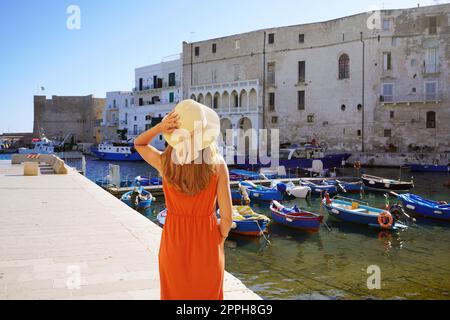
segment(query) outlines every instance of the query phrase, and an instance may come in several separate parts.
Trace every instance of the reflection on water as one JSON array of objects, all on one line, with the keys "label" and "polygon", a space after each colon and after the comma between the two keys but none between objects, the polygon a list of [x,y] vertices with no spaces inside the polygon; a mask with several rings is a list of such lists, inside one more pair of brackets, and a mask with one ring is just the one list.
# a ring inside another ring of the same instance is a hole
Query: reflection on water
[{"label": "reflection on water", "polygon": [[[264,239],[247,239],[243,237],[231,237],[226,243],[226,269],[240,279],[251,289],[266,299],[436,299],[450,299],[450,224],[433,222],[421,223],[401,232],[391,233],[338,221],[324,213],[331,232],[324,225],[318,233],[305,233],[274,224],[270,225],[269,246]],[[450,189],[442,187],[444,182],[450,178],[447,174],[414,174],[415,188],[414,193],[433,199],[450,201]],[[155,175],[155,171],[143,162],[133,163],[120,163],[123,178],[150,174]],[[371,290],[367,289],[367,268],[373,265],[379,266],[381,270],[381,290]],[[87,170],[87,176],[93,180],[106,176],[108,163],[89,160]],[[323,212],[318,198],[313,198],[309,203],[303,200],[289,201],[287,205],[297,204],[314,212]],[[363,169],[366,173],[399,179],[399,169]],[[361,197],[375,207],[383,207],[386,201],[382,194],[367,193]],[[156,222],[156,215],[165,205],[158,201],[143,215]],[[254,211],[270,215],[268,205],[254,204]],[[342,175],[355,175],[354,169],[344,169]],[[403,179],[410,179],[411,173],[405,171],[401,174]]]}]

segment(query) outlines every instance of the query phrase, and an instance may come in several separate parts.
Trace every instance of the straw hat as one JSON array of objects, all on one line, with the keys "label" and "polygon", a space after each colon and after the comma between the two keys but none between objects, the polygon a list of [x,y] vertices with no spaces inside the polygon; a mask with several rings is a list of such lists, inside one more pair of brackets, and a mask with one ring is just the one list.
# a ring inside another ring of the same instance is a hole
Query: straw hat
[{"label": "straw hat", "polygon": [[208,147],[216,141],[220,134],[220,119],[216,112],[210,108],[191,99],[180,101],[174,109],[179,116],[180,128],[169,134],[165,133],[163,135],[168,144],[176,150],[178,160],[182,163],[187,163],[187,161],[192,161],[190,152],[198,153],[200,151]]}]

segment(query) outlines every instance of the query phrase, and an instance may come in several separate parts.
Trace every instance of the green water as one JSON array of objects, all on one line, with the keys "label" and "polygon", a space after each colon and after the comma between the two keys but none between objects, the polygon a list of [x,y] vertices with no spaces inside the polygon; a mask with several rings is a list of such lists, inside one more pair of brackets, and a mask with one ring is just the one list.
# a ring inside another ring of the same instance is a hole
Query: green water
[{"label": "green water", "polygon": [[[398,233],[383,232],[363,226],[354,225],[336,220],[325,213],[327,223],[333,229],[329,232],[324,225],[318,233],[312,234],[294,230],[275,224],[271,224],[269,236],[270,246],[265,239],[253,239],[232,236],[226,242],[226,270],[242,280],[247,286],[265,299],[450,299],[450,223],[442,223],[422,221],[406,230]],[[414,175],[415,187],[414,192],[432,199],[450,201],[450,189],[443,187],[443,183],[450,178],[447,174],[427,174]],[[379,266],[381,273],[381,289],[368,290],[367,283],[368,276],[367,268],[372,265]],[[304,200],[289,201],[288,205],[297,204],[315,212],[321,212],[320,200],[313,198],[309,204]],[[384,196],[367,192],[362,198],[374,206],[383,207],[385,203]],[[381,175],[392,178],[398,178],[400,172],[395,169],[367,169],[365,173]],[[158,202],[146,215],[153,221],[164,203]],[[268,205],[254,204],[254,210],[269,215]],[[353,169],[345,169],[343,175],[354,175]],[[403,173],[402,177],[406,179],[410,177],[411,173]]]}]

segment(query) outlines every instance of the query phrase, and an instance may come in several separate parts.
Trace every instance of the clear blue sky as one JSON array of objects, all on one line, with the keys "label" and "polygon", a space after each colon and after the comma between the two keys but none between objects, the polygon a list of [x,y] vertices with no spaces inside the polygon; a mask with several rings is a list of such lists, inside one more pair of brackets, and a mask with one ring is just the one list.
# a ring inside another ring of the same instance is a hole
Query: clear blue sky
[{"label": "clear blue sky", "polygon": [[[338,1],[320,0],[311,1],[295,0],[194,0],[190,1],[134,0],[1,0],[0,8],[0,132],[31,132],[33,124],[33,94],[56,95],[84,95],[93,94],[97,97],[104,97],[107,91],[130,90],[134,82],[134,67],[160,62],[163,57],[181,52],[181,41],[196,41],[265,28],[327,20],[366,11],[374,6],[381,8],[402,8],[434,4],[435,0],[342,0]],[[66,10],[70,4],[77,4],[81,10],[81,30],[69,30],[66,26],[67,15]],[[39,86],[46,87],[44,92],[38,90]]]}]

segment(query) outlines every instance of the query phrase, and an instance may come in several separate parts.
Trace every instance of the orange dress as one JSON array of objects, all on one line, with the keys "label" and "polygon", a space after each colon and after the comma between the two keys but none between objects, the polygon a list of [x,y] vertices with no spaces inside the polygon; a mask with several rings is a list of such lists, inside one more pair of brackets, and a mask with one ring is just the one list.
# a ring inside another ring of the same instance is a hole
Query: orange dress
[{"label": "orange dress", "polygon": [[222,240],[215,213],[216,195],[218,176],[213,175],[208,186],[196,195],[190,196],[179,191],[165,181],[163,183],[163,190],[165,195],[167,214],[161,240],[159,255],[159,265],[161,296],[161,300],[223,300],[224,259],[224,250]]}]

